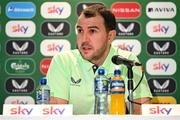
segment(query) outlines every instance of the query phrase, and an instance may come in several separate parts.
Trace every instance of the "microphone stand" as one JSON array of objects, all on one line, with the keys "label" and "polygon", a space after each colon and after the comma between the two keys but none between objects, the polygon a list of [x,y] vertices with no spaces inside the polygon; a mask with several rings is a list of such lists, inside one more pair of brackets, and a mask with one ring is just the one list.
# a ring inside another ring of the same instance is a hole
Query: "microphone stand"
[{"label": "microphone stand", "polygon": [[133,99],[133,74],[132,67],[133,67],[130,63],[128,66],[127,64],[128,72],[128,76],[127,74],[128,78],[128,86],[129,100],[129,114],[133,114],[133,101],[132,103]]},{"label": "microphone stand", "polygon": [[128,87],[127,85],[128,89],[128,95],[129,93],[128,97],[129,103],[128,102],[129,107],[128,105],[129,109],[129,114],[133,114],[134,107],[133,106],[133,88],[134,90],[133,85],[133,74],[132,67],[135,66],[142,66],[142,64],[138,62],[133,61],[122,57],[120,55],[116,55],[112,57],[112,62],[117,65],[122,64],[126,65],[126,66],[128,69],[127,78],[128,76]]}]

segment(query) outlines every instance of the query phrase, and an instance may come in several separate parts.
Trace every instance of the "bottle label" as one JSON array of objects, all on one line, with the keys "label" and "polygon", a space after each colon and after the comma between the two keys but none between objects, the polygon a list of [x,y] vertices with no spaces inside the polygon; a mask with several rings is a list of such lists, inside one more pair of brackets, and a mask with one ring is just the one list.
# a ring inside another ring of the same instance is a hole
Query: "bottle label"
[{"label": "bottle label", "polygon": [[107,92],[108,90],[108,81],[106,80],[95,79],[95,92],[98,93]]},{"label": "bottle label", "polygon": [[41,91],[43,90],[38,90],[37,93],[36,100],[39,101],[49,101],[50,100],[49,96],[50,98],[50,90],[45,90]]},{"label": "bottle label", "polygon": [[125,92],[125,87],[124,80],[112,80],[110,84],[110,90],[111,94],[124,94]]}]

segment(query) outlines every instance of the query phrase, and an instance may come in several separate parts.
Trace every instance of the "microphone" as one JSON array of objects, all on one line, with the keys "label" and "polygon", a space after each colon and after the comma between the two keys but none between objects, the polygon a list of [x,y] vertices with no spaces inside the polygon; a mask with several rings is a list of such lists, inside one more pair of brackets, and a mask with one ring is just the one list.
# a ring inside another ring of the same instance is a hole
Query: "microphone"
[{"label": "microphone", "polygon": [[122,64],[129,66],[141,66],[142,64],[138,62],[132,60],[126,59],[128,58],[123,58],[123,57],[119,55],[116,55],[112,57],[112,62],[117,65]]}]

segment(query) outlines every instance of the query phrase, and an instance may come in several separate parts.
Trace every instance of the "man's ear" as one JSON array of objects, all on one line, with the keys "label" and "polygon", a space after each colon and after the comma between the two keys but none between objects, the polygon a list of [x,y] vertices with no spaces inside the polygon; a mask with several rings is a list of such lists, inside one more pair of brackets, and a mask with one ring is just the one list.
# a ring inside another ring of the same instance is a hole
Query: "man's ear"
[{"label": "man's ear", "polygon": [[116,36],[116,30],[113,30],[109,31],[108,35],[108,39],[110,42],[111,43]]}]

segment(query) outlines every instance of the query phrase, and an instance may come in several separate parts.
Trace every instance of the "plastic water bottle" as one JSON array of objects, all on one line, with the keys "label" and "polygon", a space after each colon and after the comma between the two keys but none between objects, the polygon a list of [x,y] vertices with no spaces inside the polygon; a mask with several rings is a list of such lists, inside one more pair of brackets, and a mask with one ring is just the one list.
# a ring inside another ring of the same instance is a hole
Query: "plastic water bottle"
[{"label": "plastic water bottle", "polygon": [[121,71],[120,71],[118,66],[117,66],[114,71],[114,75],[111,80],[110,85],[111,103],[110,101],[110,114],[119,115],[125,115],[126,113],[125,97],[125,86],[124,81],[120,75],[121,75]]},{"label": "plastic water bottle", "polygon": [[94,85],[95,91],[94,89],[95,99],[95,103],[94,114],[108,114],[108,85],[109,81],[107,77],[103,74],[105,74],[105,70],[103,68],[99,68],[98,70],[98,74],[95,78],[94,84],[95,86]]},{"label": "plastic water bottle", "polygon": [[49,104],[50,98],[50,89],[48,85],[47,86],[47,81],[46,77],[44,77],[40,79],[40,83],[36,90],[36,104]]}]

